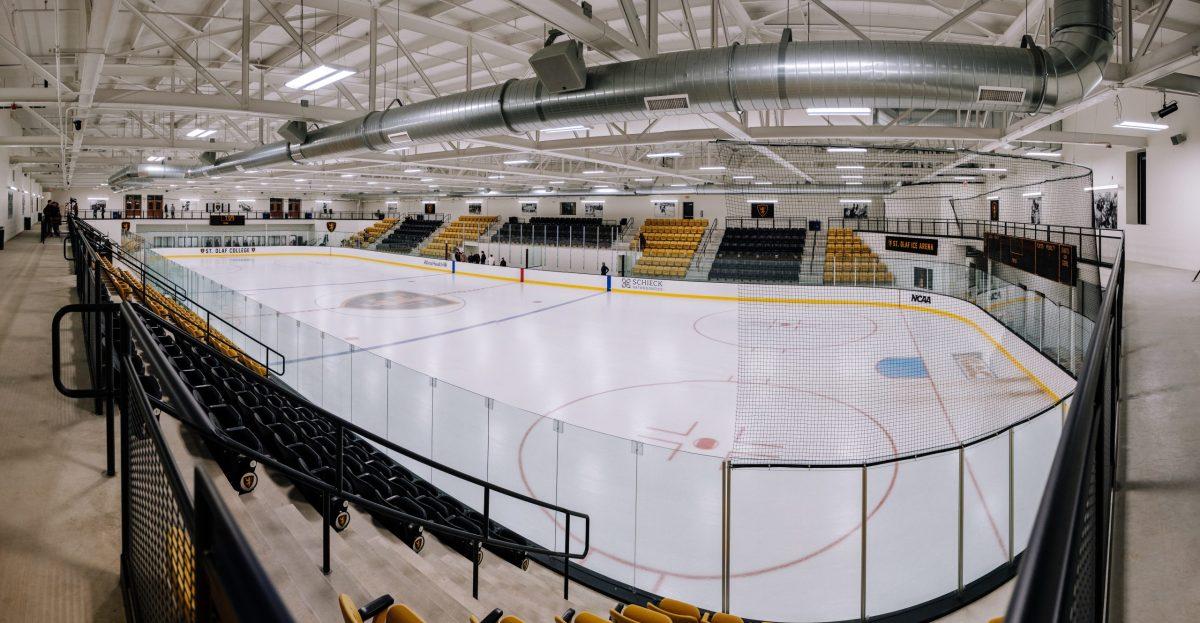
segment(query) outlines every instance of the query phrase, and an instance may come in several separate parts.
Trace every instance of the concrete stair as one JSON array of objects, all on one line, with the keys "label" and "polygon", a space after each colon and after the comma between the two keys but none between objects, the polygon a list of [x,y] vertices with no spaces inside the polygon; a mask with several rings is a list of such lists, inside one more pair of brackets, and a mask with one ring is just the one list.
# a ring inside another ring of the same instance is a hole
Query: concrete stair
[{"label": "concrete stair", "polygon": [[803,266],[799,279],[799,285],[822,285],[824,281],[824,262],[827,237],[824,231],[818,232],[809,232],[809,240],[806,244]]},{"label": "concrete stair", "polygon": [[685,277],[688,280],[707,280],[710,271],[717,252],[726,230],[722,228],[709,227],[700,243],[698,252],[693,256],[693,260]]},{"label": "concrete stair", "polygon": [[615,601],[572,582],[569,601],[562,600],[562,577],[534,563],[525,572],[485,550],[480,570],[479,601],[471,597],[472,564],[427,532],[424,550],[418,555],[359,508],[351,508],[352,524],[341,533],[332,532],[330,542],[331,574],[322,574],[322,523],[320,515],[283,476],[259,466],[259,484],[251,494],[237,495],[196,435],[166,414],[160,418],[166,440],[190,490],[192,469],[197,465],[209,475],[286,604],[298,621],[340,622],[337,598],[343,592],[360,604],[385,593],[408,605],[429,622],[466,622],[471,614],[481,618],[496,607],[530,622],[548,622],[569,608],[605,614]]}]

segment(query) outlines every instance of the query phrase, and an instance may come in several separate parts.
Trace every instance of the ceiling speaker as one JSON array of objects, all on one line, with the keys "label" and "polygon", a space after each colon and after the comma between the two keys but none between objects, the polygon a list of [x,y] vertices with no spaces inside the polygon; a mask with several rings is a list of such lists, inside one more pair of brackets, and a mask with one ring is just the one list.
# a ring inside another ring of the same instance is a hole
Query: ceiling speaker
[{"label": "ceiling speaker", "polygon": [[1179,145],[1183,143],[1188,139],[1185,133],[1180,133],[1169,137],[1173,145]]},{"label": "ceiling speaker", "polygon": [[581,90],[586,86],[587,69],[582,57],[583,45],[574,40],[566,40],[547,46],[533,54],[529,61],[532,68],[546,90],[552,93],[567,92]]}]

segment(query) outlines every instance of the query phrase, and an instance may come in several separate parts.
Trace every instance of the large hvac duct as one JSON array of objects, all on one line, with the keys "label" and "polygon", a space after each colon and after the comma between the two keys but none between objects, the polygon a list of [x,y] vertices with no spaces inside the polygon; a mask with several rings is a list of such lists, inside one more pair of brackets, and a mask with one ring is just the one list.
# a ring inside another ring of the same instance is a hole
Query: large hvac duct
[{"label": "large hvac duct", "polygon": [[799,42],[745,45],[664,54],[654,58],[589,67],[585,89],[571,92],[547,92],[537,78],[518,80],[393,108],[312,131],[303,143],[280,142],[223,157],[212,164],[189,169],[187,177],[201,177],[289,162],[308,163],[362,150],[383,151],[410,143],[441,142],[567,126],[650,119],[675,114],[854,106],[899,109],[968,109],[1031,113],[1050,111],[1082,98],[1098,84],[1113,47],[1111,0],[1055,0],[1051,46],[1013,48],[971,44],[877,41]]}]

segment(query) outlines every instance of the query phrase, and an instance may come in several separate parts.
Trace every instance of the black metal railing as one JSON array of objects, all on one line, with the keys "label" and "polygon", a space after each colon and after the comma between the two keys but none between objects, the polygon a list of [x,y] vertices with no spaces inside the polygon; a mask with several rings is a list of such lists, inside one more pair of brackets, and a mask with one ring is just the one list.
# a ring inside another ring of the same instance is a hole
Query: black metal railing
[{"label": "black metal railing", "polygon": [[263,621],[285,623],[292,621],[272,583],[217,494],[212,482],[198,467],[194,473],[195,498],[192,502],[148,398],[137,376],[136,367],[128,353],[122,358],[123,377],[120,384],[122,473],[121,488],[122,530],[121,575],[128,621],[180,621]]},{"label": "black metal railing", "polygon": [[1005,619],[1010,623],[1068,622],[1073,623],[1100,622],[1107,620],[1113,518],[1111,514],[1117,462],[1119,458],[1117,438],[1122,358],[1122,326],[1125,266],[1124,249],[1117,250],[1101,309],[1066,420]]},{"label": "black metal railing", "polygon": [[186,290],[133,254],[125,252],[102,232],[80,218],[68,217],[68,236],[64,246],[69,242],[72,248],[72,255],[65,257],[74,263],[81,300],[92,301],[104,285],[99,272],[95,272],[88,284],[80,283],[83,278],[78,260],[81,259],[90,266],[101,258],[123,265],[132,272],[140,283],[143,291],[150,285],[167,297],[191,309],[204,319],[206,332],[218,326],[223,330],[235,331],[246,343],[255,345],[245,354],[274,374],[282,376],[287,368],[284,355],[213,312],[189,296]]},{"label": "black metal railing", "polygon": [[[136,417],[138,409],[144,406],[147,414],[151,407],[174,417],[209,443],[280,472],[294,483],[321,492],[324,523],[323,553],[325,573],[330,571],[329,542],[335,501],[353,502],[375,515],[410,523],[441,536],[470,541],[478,548],[487,547],[519,552],[544,563],[556,561],[562,566],[548,565],[563,574],[563,598],[568,597],[572,560],[586,558],[590,549],[590,521],[589,516],[500,487],[422,456],[321,409],[281,384],[278,389],[304,404],[333,427],[337,441],[336,463],[338,474],[335,485],[298,470],[257,449],[247,447],[216,427],[149,328],[148,320],[153,319],[157,328],[181,340],[194,340],[186,332],[154,314],[149,308],[129,302],[113,303],[101,278],[103,268],[97,259],[112,250],[111,240],[84,232],[75,218],[72,242],[78,292],[85,304],[66,307],[57,314],[54,325],[57,336],[61,319],[72,312],[99,315],[92,329],[84,330],[94,388],[72,389],[62,386],[59,368],[59,339],[55,337],[55,385],[67,395],[81,397],[102,396],[111,403],[115,396],[123,418]],[[479,487],[483,493],[483,518],[481,532],[465,530],[449,524],[411,515],[359,496],[343,488],[344,458],[347,444],[363,439],[427,466],[448,477]],[[491,509],[495,495],[532,505],[563,519],[564,538],[562,551],[542,547],[524,539],[506,540],[495,532],[500,526],[491,522]],[[146,396],[141,387],[140,374],[152,377],[162,396]],[[480,557],[473,559],[472,593],[477,597]],[[133,469],[123,443],[123,479]],[[210,344],[196,339],[194,343],[214,356],[221,356]],[[137,429],[137,418],[122,426],[122,435]],[[582,543],[582,551],[571,552],[572,539]],[[572,523],[583,531],[581,537],[572,532]],[[109,443],[111,448],[113,427],[109,427]],[[169,586],[158,586],[159,590],[174,590]],[[139,353],[135,364],[129,356]],[[153,618],[149,620],[177,620],[173,618]],[[160,483],[157,490],[170,488]]]}]

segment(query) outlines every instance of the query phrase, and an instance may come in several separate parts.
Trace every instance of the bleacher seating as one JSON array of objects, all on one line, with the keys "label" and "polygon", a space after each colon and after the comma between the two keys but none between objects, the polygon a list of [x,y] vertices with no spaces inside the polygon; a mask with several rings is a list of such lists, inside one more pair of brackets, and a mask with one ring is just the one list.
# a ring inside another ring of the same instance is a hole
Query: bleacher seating
[{"label": "bleacher seating", "polygon": [[347,246],[360,248],[372,243],[398,223],[401,219],[394,217],[389,217],[376,222],[364,229],[351,235],[343,241],[343,246]]},{"label": "bleacher seating", "polygon": [[527,222],[507,221],[491,238],[492,242],[524,244],[547,244],[567,246],[610,247],[619,234],[616,226],[603,224],[602,219],[589,217],[533,217]]},{"label": "bleacher seating", "polygon": [[647,219],[631,243],[631,248],[637,250],[641,245],[641,238],[645,238],[645,248],[641,248],[642,254],[632,269],[633,275],[649,277],[668,277],[681,278],[685,276],[698,246],[708,225],[707,219],[671,219]]},{"label": "bleacher seating", "polygon": [[[325,484],[335,487],[337,470],[338,420],[285,388],[269,382],[244,365],[149,313],[143,313],[146,323],[199,404],[210,418],[211,424],[235,440]],[[444,533],[438,536],[446,546],[473,561],[481,561],[483,547],[514,566],[528,568],[527,540],[471,508],[419,476],[351,431],[343,432],[343,490],[380,505],[441,526],[482,534],[486,520],[493,538],[514,544],[516,549],[491,545],[478,546],[477,541]],[[380,514],[376,518],[416,552],[424,546],[423,528],[417,523]],[[348,527],[350,516],[346,500],[333,499],[330,526],[339,531]],[[314,508],[321,509],[323,491],[299,479],[293,483]],[[242,477],[241,471],[226,474],[231,480]],[[224,470],[228,462],[218,461]]]},{"label": "bleacher seating", "polygon": [[884,285],[893,283],[894,279],[888,268],[853,230],[846,228],[831,228],[828,233],[828,237],[824,266],[824,283],[829,285],[842,284]]},{"label": "bleacher seating", "polygon": [[497,216],[481,215],[465,215],[458,218],[443,229],[438,231],[422,246],[420,254],[427,257],[444,258],[447,254],[448,249],[451,255],[454,249],[460,245],[466,240],[473,240],[479,238],[498,218]]},{"label": "bleacher seating", "polygon": [[727,228],[716,254],[709,275],[709,280],[722,281],[736,281],[794,283],[798,281],[802,266],[806,232],[805,228]]},{"label": "bleacher seating", "polygon": [[380,240],[376,248],[380,250],[401,253],[409,253],[420,245],[425,239],[442,225],[442,221],[422,218],[418,216],[406,218],[384,238]]},{"label": "bleacher seating", "polygon": [[[390,595],[384,595],[370,602],[361,608],[356,608],[352,599],[344,594],[339,594],[339,605],[343,618],[343,623],[365,623],[369,617],[373,623],[426,623],[424,619],[405,604],[401,603],[397,604]],[[473,615],[468,618],[468,623],[524,623],[522,619],[512,615],[505,615],[501,609],[495,609],[481,620]]]}]

